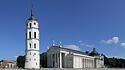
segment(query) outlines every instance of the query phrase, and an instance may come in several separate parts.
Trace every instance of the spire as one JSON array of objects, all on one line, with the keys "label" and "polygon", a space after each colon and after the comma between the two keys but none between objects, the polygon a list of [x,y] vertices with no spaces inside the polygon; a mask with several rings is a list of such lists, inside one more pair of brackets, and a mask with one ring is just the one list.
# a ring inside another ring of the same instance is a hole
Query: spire
[{"label": "spire", "polygon": [[34,6],[32,2],[31,12],[31,16],[34,16],[33,10]]},{"label": "spire", "polygon": [[36,20],[35,16],[34,15],[34,5],[32,0],[31,12],[31,16],[30,16],[29,20]]}]

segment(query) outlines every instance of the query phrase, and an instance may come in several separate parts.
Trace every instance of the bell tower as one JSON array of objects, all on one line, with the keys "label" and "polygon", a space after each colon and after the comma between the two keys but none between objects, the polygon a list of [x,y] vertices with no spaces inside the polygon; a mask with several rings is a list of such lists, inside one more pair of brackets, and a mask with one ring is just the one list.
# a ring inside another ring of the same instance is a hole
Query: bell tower
[{"label": "bell tower", "polygon": [[35,17],[33,11],[33,6],[31,10],[31,15],[27,21],[26,30],[26,42],[25,57],[25,68],[28,69],[35,68],[36,69],[40,68],[40,58],[39,43],[39,25],[36,18]]}]

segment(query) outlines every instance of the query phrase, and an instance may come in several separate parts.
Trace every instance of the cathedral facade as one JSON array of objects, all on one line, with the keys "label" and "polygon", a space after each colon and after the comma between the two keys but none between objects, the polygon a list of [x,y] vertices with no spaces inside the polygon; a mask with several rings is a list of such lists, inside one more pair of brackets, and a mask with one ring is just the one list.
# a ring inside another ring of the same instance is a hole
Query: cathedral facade
[{"label": "cathedral facade", "polygon": [[96,52],[96,51],[94,48],[93,51],[91,53],[87,53],[75,50],[70,49],[57,46],[53,46],[49,48],[47,52],[47,67],[50,68],[103,68],[104,66],[104,57]]}]

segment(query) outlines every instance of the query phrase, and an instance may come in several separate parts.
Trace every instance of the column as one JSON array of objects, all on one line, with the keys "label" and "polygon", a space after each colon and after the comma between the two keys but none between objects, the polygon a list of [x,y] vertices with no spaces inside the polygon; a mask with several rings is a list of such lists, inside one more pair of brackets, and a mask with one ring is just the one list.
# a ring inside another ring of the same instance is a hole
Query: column
[{"label": "column", "polygon": [[56,59],[57,55],[55,52],[54,56],[55,54],[55,68],[57,68],[57,57]]},{"label": "column", "polygon": [[51,68],[53,64],[52,63],[52,54],[50,54],[50,66]]},{"label": "column", "polygon": [[84,69],[84,56],[83,58],[83,62],[82,60],[83,67]]},{"label": "column", "polygon": [[92,65],[91,62],[91,58],[90,61],[90,67],[89,65],[90,69]]},{"label": "column", "polygon": [[57,53],[57,68],[59,68],[59,53]]},{"label": "column", "polygon": [[67,66],[67,57],[66,59],[67,54],[65,52],[64,59],[64,68],[68,67]]},{"label": "column", "polygon": [[87,65],[86,65],[88,69],[88,59],[86,59],[86,61]]},{"label": "column", "polygon": [[92,68],[92,59],[91,62],[90,68]]},{"label": "column", "polygon": [[94,69],[94,60],[92,60],[92,66]]},{"label": "column", "polygon": [[85,57],[84,59],[84,69],[85,67]]},{"label": "column", "polygon": [[62,68],[62,53],[60,51],[60,68]]},{"label": "column", "polygon": [[51,67],[53,67],[53,54],[51,54]]},{"label": "column", "polygon": [[86,57],[85,60],[85,69],[86,67],[86,63],[87,65],[86,61]]},{"label": "column", "polygon": [[88,57],[86,60],[87,64],[87,69],[88,67]]},{"label": "column", "polygon": [[89,59],[89,68],[91,68],[91,59]]},{"label": "column", "polygon": [[88,58],[88,69],[90,65],[89,63],[90,63],[89,59]]}]

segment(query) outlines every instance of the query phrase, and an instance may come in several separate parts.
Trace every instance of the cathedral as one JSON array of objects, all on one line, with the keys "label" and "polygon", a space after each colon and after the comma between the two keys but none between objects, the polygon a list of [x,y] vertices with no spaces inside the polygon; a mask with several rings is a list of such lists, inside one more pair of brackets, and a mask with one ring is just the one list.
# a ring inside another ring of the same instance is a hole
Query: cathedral
[{"label": "cathedral", "polygon": [[[91,53],[87,53],[80,51],[74,50],[66,48],[65,48],[62,46],[52,45],[47,51],[47,67],[50,68],[100,68],[104,67],[104,57],[98,53],[97,52],[94,48]],[[39,34],[39,25],[35,16],[34,15],[33,10],[31,10],[31,15],[27,21],[26,26],[26,41],[25,58],[25,67],[26,69],[30,69],[34,68],[35,69],[39,69],[40,67],[40,51],[39,40],[40,42],[39,36],[40,32]]]},{"label": "cathedral", "polygon": [[55,46],[52,46],[48,49],[47,54],[47,67],[50,68],[103,68],[104,66],[104,56],[98,53],[95,49],[95,48],[92,49],[94,50],[89,53],[76,50],[71,50],[73,49],[64,48],[62,45],[62,47],[54,45]]}]

